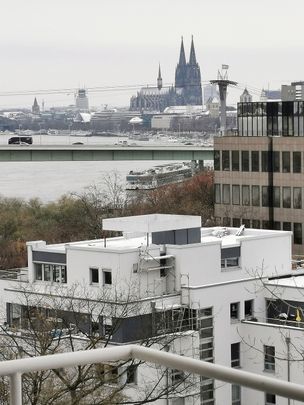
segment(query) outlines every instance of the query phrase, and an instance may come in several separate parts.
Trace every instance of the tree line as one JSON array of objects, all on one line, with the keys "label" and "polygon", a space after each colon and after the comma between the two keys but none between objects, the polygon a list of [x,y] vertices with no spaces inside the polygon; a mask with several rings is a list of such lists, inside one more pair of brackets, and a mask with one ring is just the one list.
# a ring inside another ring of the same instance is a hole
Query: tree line
[{"label": "tree line", "polygon": [[117,173],[105,177],[102,186],[93,185],[87,188],[84,192],[79,194],[73,193],[63,196],[55,202],[43,203],[37,198],[26,201],[21,199],[0,197],[0,268],[5,269],[26,266],[26,241],[37,240],[44,240],[48,243],[56,243],[101,238],[109,235],[104,233],[102,229],[102,219],[112,217],[158,213],[198,215],[202,216],[202,225],[213,225],[213,172],[206,169],[190,179],[181,183],[165,186],[147,193],[139,192],[136,198],[128,199],[125,194],[123,185]]}]

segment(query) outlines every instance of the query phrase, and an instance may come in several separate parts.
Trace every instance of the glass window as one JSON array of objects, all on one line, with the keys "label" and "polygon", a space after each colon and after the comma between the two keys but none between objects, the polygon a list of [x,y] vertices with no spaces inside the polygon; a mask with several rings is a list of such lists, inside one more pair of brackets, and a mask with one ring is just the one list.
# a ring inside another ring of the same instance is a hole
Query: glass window
[{"label": "glass window", "polygon": [[35,266],[35,279],[39,281],[42,280],[42,264],[40,264],[36,263]]},{"label": "glass window", "polygon": [[230,185],[228,184],[223,184],[223,204],[230,204]]},{"label": "glass window", "polygon": [[302,224],[300,223],[294,223],[294,244],[302,244]]},{"label": "glass window", "polygon": [[240,342],[231,344],[231,367],[240,367]]},{"label": "glass window", "polygon": [[242,171],[248,172],[249,170],[249,151],[243,151],[241,152],[242,164]]},{"label": "glass window", "polygon": [[239,171],[239,151],[237,151],[233,150],[232,153],[232,171]]},{"label": "glass window", "polygon": [[268,207],[269,205],[269,187],[267,186],[262,186],[262,206],[264,207]]},{"label": "glass window", "polygon": [[129,384],[136,384],[137,380],[136,375],[137,369],[137,365],[133,364],[132,364],[128,366],[127,370],[126,383]]},{"label": "glass window", "polygon": [[291,222],[283,222],[283,230],[286,231],[291,231]]},{"label": "glass window", "polygon": [[219,171],[220,169],[220,152],[219,150],[215,150],[214,153],[214,170]]},{"label": "glass window", "polygon": [[249,206],[250,204],[250,190],[249,186],[245,185],[243,185],[242,188],[242,205],[245,206]]},{"label": "glass window", "polygon": [[215,404],[214,403],[213,399],[214,397],[214,383],[212,380],[208,379],[205,383],[201,385],[201,403],[211,405]]},{"label": "glass window", "polygon": [[245,225],[245,228],[250,228],[250,219],[244,219],[243,217],[242,222],[242,224]]},{"label": "glass window", "polygon": [[277,221],[274,221],[273,224],[273,229],[276,230],[281,230],[281,223]]},{"label": "glass window", "polygon": [[234,321],[239,320],[239,302],[235,302],[237,303],[231,303],[230,306],[230,318],[233,322],[234,319]]},{"label": "glass window", "polygon": [[230,152],[226,150],[222,151],[222,170],[225,171],[229,171],[230,169]]},{"label": "glass window", "polygon": [[268,172],[270,167],[270,155],[269,151],[263,151],[261,152],[262,164],[262,172]]},{"label": "glass window", "polygon": [[228,227],[231,226],[231,218],[229,217],[223,217],[223,226],[224,226]]},{"label": "glass window", "polygon": [[240,222],[240,218],[233,218],[232,221],[232,226],[235,227],[240,227],[241,223]]},{"label": "glass window", "polygon": [[97,268],[90,268],[90,280],[91,284],[95,284],[99,283],[99,269]]},{"label": "glass window", "polygon": [[232,399],[232,405],[241,405],[241,387],[238,385],[233,384],[231,385]]},{"label": "glass window", "polygon": [[276,396],[273,394],[266,393],[265,396],[265,405],[269,405],[276,404]]},{"label": "glass window", "polygon": [[51,281],[51,276],[52,278],[51,271],[51,266],[48,264],[44,264],[44,281]]},{"label": "glass window", "polygon": [[66,266],[61,266],[61,282],[63,283],[67,283],[67,275]]},{"label": "glass window", "polygon": [[283,208],[291,208],[291,187],[283,187]]},{"label": "glass window", "polygon": [[276,172],[280,172],[280,152],[278,151],[274,151],[273,154],[273,171]]},{"label": "glass window", "polygon": [[252,193],[252,206],[260,206],[260,187],[255,185],[253,185],[251,189]]},{"label": "glass window", "polygon": [[103,270],[103,284],[106,285],[111,285],[112,283],[112,272],[109,270]]},{"label": "glass window", "polygon": [[262,229],[269,229],[270,227],[270,222],[266,220],[263,220],[262,223]]},{"label": "glass window", "polygon": [[273,346],[269,346],[265,345],[264,348],[264,369],[270,371],[275,371],[275,347]]},{"label": "glass window", "polygon": [[215,184],[215,203],[220,204],[221,204],[221,185],[219,184]]},{"label": "glass window", "polygon": [[282,172],[285,173],[290,173],[290,152],[282,152]]},{"label": "glass window", "polygon": [[275,186],[273,188],[273,206],[277,208],[280,208],[280,188],[281,187]]},{"label": "glass window", "polygon": [[213,362],[213,339],[212,339],[200,344],[199,347],[200,356],[200,360],[208,361],[209,362]]},{"label": "glass window", "polygon": [[240,203],[240,186],[238,185],[232,185],[232,204],[235,205],[239,205]]},{"label": "glass window", "polygon": [[297,209],[301,209],[302,207],[302,197],[301,188],[299,187],[294,187],[293,190],[293,208]]},{"label": "glass window", "polygon": [[253,306],[254,300],[246,300],[244,303],[244,312],[245,318],[248,318],[253,316]]},{"label": "glass window", "polygon": [[252,228],[256,229],[260,229],[260,220],[252,220]]},{"label": "glass window", "polygon": [[251,154],[251,171],[254,172],[259,172],[259,151],[252,151]]},{"label": "glass window", "polygon": [[296,173],[301,173],[301,152],[293,152],[293,172]]}]

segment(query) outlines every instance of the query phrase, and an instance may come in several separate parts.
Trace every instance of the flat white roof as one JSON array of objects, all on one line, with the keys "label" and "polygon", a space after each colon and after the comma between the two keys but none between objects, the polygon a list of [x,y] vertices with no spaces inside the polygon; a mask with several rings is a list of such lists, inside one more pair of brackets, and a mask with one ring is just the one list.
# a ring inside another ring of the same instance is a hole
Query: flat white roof
[{"label": "flat white roof", "polygon": [[[267,284],[274,285],[282,287],[293,287],[300,288],[298,289],[304,288],[304,275],[301,275],[301,276],[282,278],[275,279],[271,280],[269,280]],[[298,271],[296,270],[295,270],[296,272]]]},{"label": "flat white roof", "polygon": [[103,219],[103,229],[106,230],[126,232],[137,232],[148,233],[166,231],[193,228],[201,228],[201,217],[199,216],[182,215],[160,214],[151,214],[147,215],[133,216],[126,217]]}]

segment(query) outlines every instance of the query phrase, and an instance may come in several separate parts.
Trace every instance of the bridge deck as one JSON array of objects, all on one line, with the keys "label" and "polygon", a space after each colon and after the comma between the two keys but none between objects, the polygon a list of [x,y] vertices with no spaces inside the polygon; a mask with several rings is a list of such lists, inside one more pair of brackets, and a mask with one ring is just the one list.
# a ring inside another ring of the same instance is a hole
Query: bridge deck
[{"label": "bridge deck", "polygon": [[213,160],[213,148],[208,147],[190,146],[139,146],[87,145],[4,145],[0,145],[0,162],[19,161],[100,161],[123,160]]}]

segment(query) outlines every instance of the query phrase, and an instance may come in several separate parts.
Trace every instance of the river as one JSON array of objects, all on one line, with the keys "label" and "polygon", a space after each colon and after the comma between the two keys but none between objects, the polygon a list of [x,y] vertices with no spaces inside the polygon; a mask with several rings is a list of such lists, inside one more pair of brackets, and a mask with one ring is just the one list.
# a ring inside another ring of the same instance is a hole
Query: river
[{"label": "river", "polygon": [[[51,162],[6,162],[0,163],[0,195],[4,197],[15,197],[27,200],[38,197],[41,201],[46,202],[55,201],[63,195],[74,192],[81,193],[90,185],[96,185],[103,188],[104,178],[116,171],[124,184],[126,175],[131,170],[141,170],[149,168],[156,164],[167,163],[167,161],[128,161],[74,162]],[[55,136],[45,135],[33,135],[33,144],[71,144],[75,142],[81,142],[85,144],[114,144],[127,139],[126,137],[105,137],[97,136],[87,137],[60,135]],[[0,144],[7,144],[8,138],[13,135],[3,134],[0,137]],[[149,143],[147,142],[130,140],[129,143],[135,142],[142,145]],[[167,143],[165,139],[164,144]]]}]

